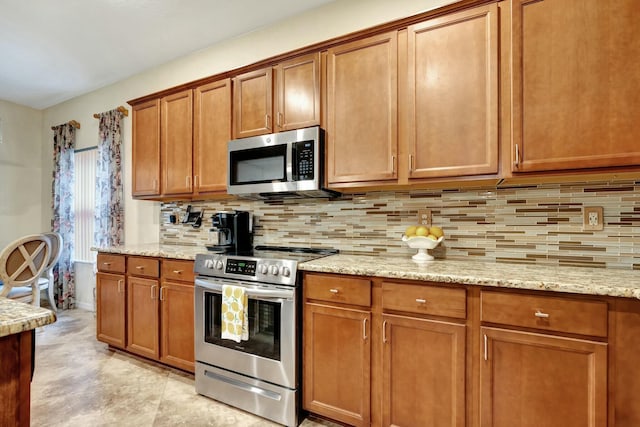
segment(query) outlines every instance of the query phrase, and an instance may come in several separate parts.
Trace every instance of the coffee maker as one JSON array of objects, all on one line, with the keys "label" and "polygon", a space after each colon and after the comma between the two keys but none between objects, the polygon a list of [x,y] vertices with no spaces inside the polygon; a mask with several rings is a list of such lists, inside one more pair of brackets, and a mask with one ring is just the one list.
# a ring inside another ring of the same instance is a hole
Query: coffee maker
[{"label": "coffee maker", "polygon": [[227,253],[246,253],[251,251],[252,247],[252,228],[251,213],[244,211],[236,211],[232,212],[219,212],[215,213],[211,216],[212,226],[210,230],[211,238],[211,243],[206,246],[208,250],[216,252]]}]

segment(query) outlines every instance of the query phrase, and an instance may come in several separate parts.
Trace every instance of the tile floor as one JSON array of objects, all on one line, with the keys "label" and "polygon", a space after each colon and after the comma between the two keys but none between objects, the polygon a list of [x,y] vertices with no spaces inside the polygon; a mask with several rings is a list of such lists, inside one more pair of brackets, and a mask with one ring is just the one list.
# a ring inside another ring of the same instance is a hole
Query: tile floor
[{"label": "tile floor", "polygon": [[[193,376],[122,352],[109,350],[106,344],[98,342],[95,337],[95,319],[92,312],[77,309],[58,312],[58,322],[36,330],[36,367],[31,389],[31,423],[32,427],[49,426],[133,426],[137,427],[154,426],[238,426],[265,427],[278,425],[266,420],[204,397],[195,393]],[[300,425],[306,427],[337,426],[323,420],[306,418]]]}]

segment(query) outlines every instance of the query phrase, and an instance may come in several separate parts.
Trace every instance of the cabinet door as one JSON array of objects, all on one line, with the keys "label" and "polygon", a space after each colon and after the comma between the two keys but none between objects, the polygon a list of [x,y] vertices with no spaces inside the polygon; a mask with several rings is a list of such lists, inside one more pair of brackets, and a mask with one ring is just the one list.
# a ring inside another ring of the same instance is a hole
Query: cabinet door
[{"label": "cabinet door", "polygon": [[152,196],[160,194],[160,100],[156,99],[145,103],[133,106],[132,123],[132,196]]},{"label": "cabinet door", "polygon": [[465,325],[388,315],[383,315],[383,426],[415,426],[419,425],[464,427],[465,423]]},{"label": "cabinet door", "polygon": [[161,346],[161,361],[181,369],[194,372],[194,290],[193,284],[184,284],[164,281],[162,285],[161,292],[161,333],[162,337]]},{"label": "cabinet door", "polygon": [[127,341],[127,350],[149,358],[158,359],[159,355],[159,288],[157,280],[145,279],[136,277],[128,276],[127,289],[128,310],[127,311],[128,328]]},{"label": "cabinet door", "polygon": [[512,13],[513,137],[513,171],[537,171],[632,165],[640,165],[640,128],[637,124],[640,107],[640,80],[636,71],[640,68],[640,43],[637,36],[640,8],[636,0],[621,0],[614,3],[596,0],[514,0]]},{"label": "cabinet door", "polygon": [[331,184],[364,181],[393,180],[397,178],[396,166],[397,138],[397,32],[392,32],[328,49],[327,57],[327,162],[328,180]]},{"label": "cabinet door", "polygon": [[605,427],[607,423],[607,345],[603,343],[492,328],[480,328],[485,342],[484,353],[480,368],[481,382],[481,425],[496,427],[536,427],[540,426],[577,427]]},{"label": "cabinet door", "polygon": [[408,97],[409,178],[420,178],[491,174],[498,173],[498,4],[491,4],[408,27]]},{"label": "cabinet door", "polygon": [[370,352],[369,328],[371,317],[370,312],[337,308],[314,304],[306,303],[304,310],[303,367],[304,371],[303,394],[303,405],[306,410],[355,426],[368,426],[370,417]]},{"label": "cabinet door", "polygon": [[96,278],[96,325],[97,339],[115,347],[121,348],[125,348],[125,323],[126,309],[125,276],[121,275],[105,273],[97,273]]},{"label": "cabinet door", "polygon": [[227,144],[231,137],[231,79],[225,79],[194,89],[194,194],[211,193],[225,193],[227,180]]},{"label": "cabinet door", "polygon": [[276,125],[278,131],[288,130],[312,126],[320,124],[320,53],[302,56],[279,64],[276,68]]},{"label": "cabinet door", "polygon": [[272,68],[266,68],[237,76],[233,80],[233,84],[234,102],[233,106],[234,114],[234,138],[240,138],[257,135],[267,134],[273,132],[272,123],[272,113],[273,109],[272,92],[273,91],[272,72]]},{"label": "cabinet door", "polygon": [[192,192],[192,126],[193,122],[192,117],[192,90],[187,90],[182,92],[164,97],[161,101],[161,113],[162,132],[161,136],[162,158],[162,195],[187,194]]}]

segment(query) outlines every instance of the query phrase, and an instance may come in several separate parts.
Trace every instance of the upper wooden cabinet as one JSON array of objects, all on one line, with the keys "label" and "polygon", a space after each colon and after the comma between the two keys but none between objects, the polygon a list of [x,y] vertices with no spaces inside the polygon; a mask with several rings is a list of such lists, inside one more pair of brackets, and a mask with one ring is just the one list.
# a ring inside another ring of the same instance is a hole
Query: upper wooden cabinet
[{"label": "upper wooden cabinet", "polygon": [[193,188],[192,175],[193,165],[192,161],[193,125],[193,97],[191,89],[161,98],[161,117],[162,181],[161,189],[163,195],[191,194]]},{"label": "upper wooden cabinet", "polygon": [[227,171],[227,143],[231,138],[231,79],[225,79],[199,87],[194,90],[194,139],[193,143],[194,183],[194,194],[215,193],[226,193]]},{"label": "upper wooden cabinet", "polygon": [[327,163],[328,183],[333,184],[360,182],[393,180],[397,178],[396,162],[397,150],[397,32],[393,31],[388,33],[341,45],[328,49],[326,62],[327,84],[326,92],[327,96]]},{"label": "upper wooden cabinet", "polygon": [[240,138],[264,134],[272,132],[272,126],[273,110],[272,97],[273,73],[270,67],[239,75],[233,79],[234,107],[234,138]]},{"label": "upper wooden cabinet", "polygon": [[275,113],[276,127],[278,131],[283,131],[312,126],[320,124],[320,56],[318,52],[308,55],[302,56],[280,63],[275,67],[276,79],[275,102]]},{"label": "upper wooden cabinet", "polygon": [[160,194],[160,99],[156,99],[133,106],[132,123],[132,197],[156,196]]},{"label": "upper wooden cabinet", "polygon": [[636,0],[623,0],[612,2],[593,0],[548,0],[542,1],[514,0],[512,4],[512,54],[513,90],[512,169],[516,172],[543,171],[582,168],[640,165],[640,128],[637,124],[640,107],[640,82],[635,75],[640,66],[640,44],[636,33],[640,19],[640,9]]},{"label": "upper wooden cabinet", "polygon": [[233,78],[234,106],[234,138],[239,138],[270,133],[316,125],[320,123],[320,65],[319,53],[297,57],[274,66],[246,73]]},{"label": "upper wooden cabinet", "polygon": [[498,170],[498,8],[497,3],[434,19],[408,27],[407,34],[408,51],[406,76],[407,80],[407,142],[409,178],[449,177],[484,174],[496,174]]}]

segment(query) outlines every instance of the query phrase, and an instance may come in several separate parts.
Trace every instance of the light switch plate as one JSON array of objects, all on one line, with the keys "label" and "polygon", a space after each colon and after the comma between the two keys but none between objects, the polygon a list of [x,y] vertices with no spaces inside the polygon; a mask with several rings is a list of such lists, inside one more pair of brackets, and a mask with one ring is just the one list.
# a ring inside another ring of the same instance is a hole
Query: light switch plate
[{"label": "light switch plate", "polygon": [[583,231],[598,231],[603,230],[604,224],[603,207],[583,207]]}]

